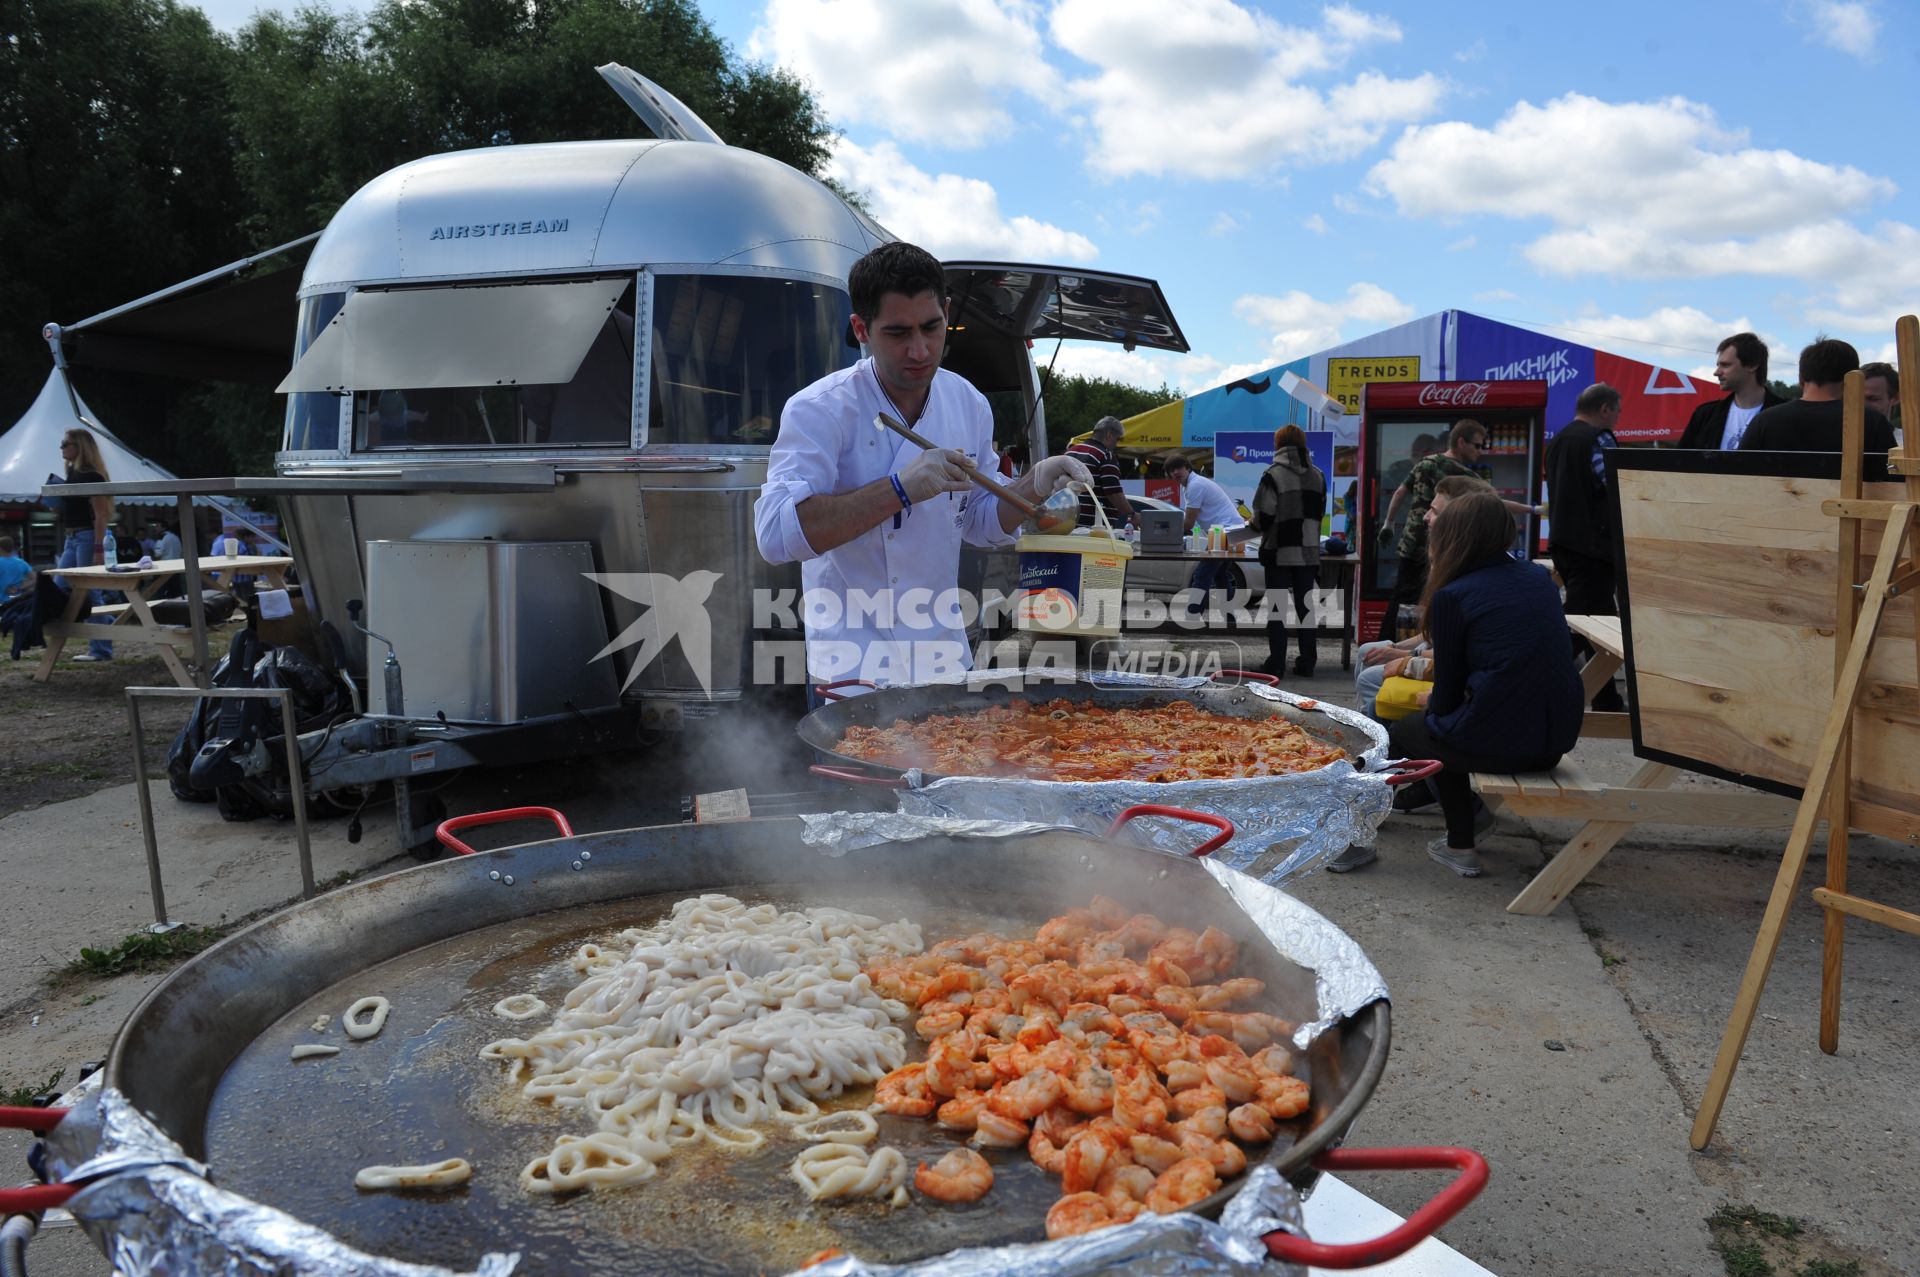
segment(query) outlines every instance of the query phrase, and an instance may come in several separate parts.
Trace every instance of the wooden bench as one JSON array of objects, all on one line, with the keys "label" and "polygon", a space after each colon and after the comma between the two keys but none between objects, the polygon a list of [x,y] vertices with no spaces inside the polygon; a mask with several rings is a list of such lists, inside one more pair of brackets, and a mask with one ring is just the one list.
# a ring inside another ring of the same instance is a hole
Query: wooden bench
[{"label": "wooden bench", "polygon": [[[1470,782],[1492,809],[1506,809],[1523,818],[1578,819],[1587,822],[1506,908],[1510,912],[1540,917],[1550,913],[1623,837],[1640,824],[1673,824],[1752,828],[1791,827],[1798,804],[1782,796],[1748,791],[1676,792],[1671,788],[1682,770],[1659,762],[1644,762],[1622,786],[1591,780],[1572,759],[1564,759],[1552,771],[1520,774],[1475,773]],[[1568,617],[1569,628],[1587,639],[1596,652],[1582,669],[1583,692],[1590,699],[1624,663],[1623,644],[1618,617]],[[1581,739],[1631,737],[1630,714],[1587,712]]]}]

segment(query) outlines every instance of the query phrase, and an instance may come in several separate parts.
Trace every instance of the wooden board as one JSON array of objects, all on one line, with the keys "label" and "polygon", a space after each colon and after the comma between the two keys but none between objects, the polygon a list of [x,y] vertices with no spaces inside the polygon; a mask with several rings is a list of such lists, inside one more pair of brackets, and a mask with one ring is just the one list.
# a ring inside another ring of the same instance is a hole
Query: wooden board
[{"label": "wooden board", "polygon": [[[1798,797],[1822,735],[1834,687],[1839,522],[1821,504],[1839,496],[1839,455],[1621,451],[1616,464],[1625,645],[1636,754]],[[1868,666],[1853,741],[1854,796],[1920,818],[1920,686],[1916,685],[1914,600],[1903,596],[1890,603]],[[1860,575],[1869,572],[1882,524],[1863,525]],[[1898,501],[1905,489],[1894,482],[1871,482],[1866,498]]]}]

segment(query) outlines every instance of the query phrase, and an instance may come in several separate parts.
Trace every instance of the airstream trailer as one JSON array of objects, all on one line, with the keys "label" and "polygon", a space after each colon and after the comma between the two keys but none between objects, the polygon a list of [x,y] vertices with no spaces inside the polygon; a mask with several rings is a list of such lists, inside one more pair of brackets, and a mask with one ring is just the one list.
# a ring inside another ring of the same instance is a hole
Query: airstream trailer
[{"label": "airstream trailer", "polygon": [[[367,683],[368,722],[331,735],[307,769],[315,790],[514,756],[470,746],[520,728],[545,742],[522,757],[606,747],[567,739],[576,724],[629,715],[661,728],[725,710],[756,684],[754,591],[798,588],[798,570],[768,566],[755,549],[750,516],[788,395],[856,359],[845,279],[853,261],[892,235],[824,184],[771,158],[726,145],[679,102],[630,70],[600,69],[656,135],[653,139],[505,146],[425,157],[376,177],[345,202],[316,242],[301,278],[278,478],[344,481],[283,498],[286,523],[312,612],[345,638],[350,672]],[[1070,268],[963,261],[948,265],[953,301],[947,366],[1002,400],[1010,434],[1044,455],[1044,419],[1031,343],[1058,337],[1182,351],[1188,347],[1153,281]],[[647,639],[652,580],[710,582],[708,652]],[[380,491],[376,480],[400,474],[448,479],[445,491]],[[472,491],[473,478],[535,475],[515,491]],[[425,838],[424,817],[400,804],[403,841]]]}]

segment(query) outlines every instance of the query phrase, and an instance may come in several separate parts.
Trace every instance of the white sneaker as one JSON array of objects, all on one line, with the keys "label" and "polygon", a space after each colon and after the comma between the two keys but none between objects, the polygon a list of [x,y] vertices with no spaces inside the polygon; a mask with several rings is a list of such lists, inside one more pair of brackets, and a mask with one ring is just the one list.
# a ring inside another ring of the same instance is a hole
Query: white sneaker
[{"label": "white sneaker", "polygon": [[1429,856],[1437,862],[1451,869],[1462,877],[1480,877],[1485,870],[1474,849],[1455,849],[1450,846],[1445,835],[1428,842],[1427,849]]},{"label": "white sneaker", "polygon": [[114,658],[87,652],[83,652],[72,657],[71,660],[84,663],[89,662],[109,662]]},{"label": "white sneaker", "polygon": [[1373,863],[1378,859],[1377,849],[1373,845],[1351,844],[1347,848],[1327,863],[1325,867],[1330,873],[1346,873]]}]

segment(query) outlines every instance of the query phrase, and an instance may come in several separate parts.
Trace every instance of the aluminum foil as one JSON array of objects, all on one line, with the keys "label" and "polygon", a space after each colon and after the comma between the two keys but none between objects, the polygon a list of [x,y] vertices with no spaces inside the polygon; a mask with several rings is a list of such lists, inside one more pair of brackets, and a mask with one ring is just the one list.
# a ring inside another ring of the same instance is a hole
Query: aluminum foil
[{"label": "aluminum foil", "polygon": [[509,1277],[520,1256],[487,1253],[471,1274],[368,1255],[291,1216],[215,1186],[205,1178],[206,1171],[115,1089],[103,1088],[74,1108],[46,1138],[53,1169],[62,1181],[91,1181],[66,1207],[123,1277],[258,1277],[262,1274],[300,1274],[304,1277]]},{"label": "aluminum foil", "polygon": [[851,1256],[803,1270],[810,1277],[1002,1277],[1083,1277],[1103,1273],[1147,1274],[1151,1277],[1182,1277],[1189,1274],[1232,1274],[1247,1277],[1306,1277],[1306,1269],[1272,1260],[1262,1238],[1276,1229],[1303,1235],[1301,1198],[1270,1166],[1251,1169],[1241,1190],[1230,1200],[1217,1223],[1189,1214],[1144,1216],[1132,1224],[1045,1243],[961,1250],[909,1265],[868,1265]]},{"label": "aluminum foil", "polygon": [[[1385,981],[1357,943],[1322,915],[1275,886],[1233,868],[1217,851],[1200,862],[1221,884],[1274,948],[1291,963],[1315,973],[1318,1008],[1316,1019],[1298,1026],[1292,1041],[1304,1051],[1319,1034],[1374,1001],[1389,997]],[[1013,837],[1053,831],[1054,827],[1031,823],[895,813],[839,813],[803,815],[803,841],[832,856],[889,842],[910,842],[929,837]]]},{"label": "aluminum foil", "polygon": [[[1391,792],[1376,773],[1390,760],[1387,738],[1382,726],[1358,712],[1255,682],[1245,686],[1256,697],[1311,710],[1362,733],[1372,742],[1355,765],[1335,763],[1308,773],[1284,776],[1166,782],[1066,782],[1015,778],[951,777],[928,782],[917,768],[902,774],[907,786],[897,797],[898,811],[910,815],[977,821],[1005,820],[1009,816],[1103,836],[1117,815],[1131,806],[1161,804],[1218,814],[1235,822],[1235,836],[1212,856],[1235,868],[1276,885],[1318,868],[1354,843],[1371,845],[1391,808]],[[1128,826],[1128,838],[1164,851],[1187,852],[1212,834],[1188,821],[1144,817]],[[1081,679],[1102,686],[1145,686],[1188,689],[1208,684],[1204,678],[1167,679],[1117,674]],[[987,686],[1010,679],[1008,672],[974,671],[968,685]],[[1061,671],[1020,671],[1018,676],[1074,682]]]}]

